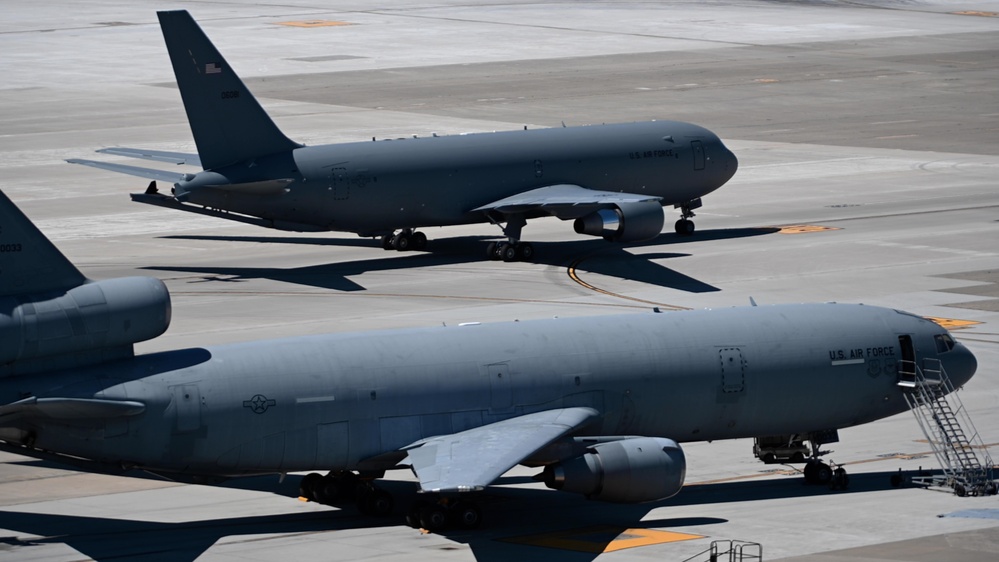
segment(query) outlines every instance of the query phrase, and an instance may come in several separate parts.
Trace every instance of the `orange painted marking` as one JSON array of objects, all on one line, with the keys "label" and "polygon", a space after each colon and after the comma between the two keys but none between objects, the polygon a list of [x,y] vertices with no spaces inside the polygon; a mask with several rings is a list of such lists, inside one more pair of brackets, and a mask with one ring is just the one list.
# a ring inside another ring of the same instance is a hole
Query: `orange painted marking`
[{"label": "orange painted marking", "polygon": [[815,225],[790,225],[779,227],[781,234],[796,234],[818,232],[837,230],[841,230],[840,228]]},{"label": "orange painted marking", "polygon": [[927,319],[936,323],[942,327],[949,330],[957,330],[983,323],[978,321],[963,320],[938,317],[924,317]]},{"label": "orange painted marking", "polygon": [[704,536],[677,532],[627,528],[612,526],[596,526],[565,531],[499,539],[499,541],[596,554],[646,546],[704,538]]},{"label": "orange painted marking", "polygon": [[978,16],[981,17],[999,17],[999,13],[995,12],[983,11],[956,11],[958,12],[951,12],[956,15]]}]

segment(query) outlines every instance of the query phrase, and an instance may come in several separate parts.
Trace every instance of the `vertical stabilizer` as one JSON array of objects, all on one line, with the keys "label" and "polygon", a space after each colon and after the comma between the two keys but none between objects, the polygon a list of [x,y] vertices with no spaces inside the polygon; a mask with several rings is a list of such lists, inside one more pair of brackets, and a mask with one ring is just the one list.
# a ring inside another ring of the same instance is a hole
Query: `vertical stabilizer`
[{"label": "vertical stabilizer", "polygon": [[256,157],[293,150],[300,146],[282,133],[187,11],[158,11],[158,17],[203,168],[214,169]]},{"label": "vertical stabilizer", "polygon": [[0,190],[0,297],[68,290],[86,282],[86,278],[38,229],[14,204],[4,193]]}]

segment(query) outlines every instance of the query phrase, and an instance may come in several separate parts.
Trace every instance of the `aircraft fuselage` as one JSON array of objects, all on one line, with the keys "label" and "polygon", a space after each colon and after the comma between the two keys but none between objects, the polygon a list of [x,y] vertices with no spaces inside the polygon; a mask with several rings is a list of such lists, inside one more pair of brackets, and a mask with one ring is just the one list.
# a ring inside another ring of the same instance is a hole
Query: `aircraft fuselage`
[{"label": "aircraft fuselage", "polygon": [[145,403],[144,414],[89,425],[49,423],[34,429],[34,447],[104,461],[193,474],[226,475],[318,469],[385,469],[399,461],[392,453],[426,437],[449,434],[538,411],[580,406],[596,409],[599,418],[576,434],[661,436],[683,442],[820,431],[862,424],[906,410],[895,367],[903,355],[899,335],[910,335],[916,360],[940,358],[958,387],[976,370],[973,356],[961,345],[942,353],[934,340],[947,332],[930,321],[893,310],[861,305],[822,304],[777,306],[534,321],[316,336],[149,354],[70,373],[0,379],[0,402],[11,402],[24,395],[130,400]]},{"label": "aircraft fuselage", "polygon": [[[715,134],[703,127],[683,122],[657,121],[653,122],[469,134],[306,147],[199,174],[176,187],[190,203],[273,220],[278,228],[329,230],[376,234],[396,229],[487,222],[487,215],[473,210],[488,203],[541,187],[562,184],[576,185],[594,190],[661,197],[663,205],[683,204],[713,191],[730,179],[737,169],[736,159]],[[273,193],[218,189],[206,185],[292,179],[283,192]],[[546,213],[527,214],[528,218]]]}]

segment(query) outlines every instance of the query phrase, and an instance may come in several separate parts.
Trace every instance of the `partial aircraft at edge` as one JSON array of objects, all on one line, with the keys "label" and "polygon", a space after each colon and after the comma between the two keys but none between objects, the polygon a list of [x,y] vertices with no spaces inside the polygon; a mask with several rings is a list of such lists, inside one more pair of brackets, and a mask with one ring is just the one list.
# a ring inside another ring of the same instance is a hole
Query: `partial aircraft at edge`
[{"label": "partial aircraft at edge", "polygon": [[[135,201],[283,230],[307,232],[340,231],[382,237],[384,249],[424,249],[428,238],[416,228],[490,222],[500,226],[507,241],[488,245],[490,259],[530,260],[535,249],[520,237],[528,219],[545,216],[574,221],[576,232],[623,243],[650,240],[661,233],[664,221],[663,205],[673,205],[682,212],[675,226],[677,234],[688,235],[694,232],[693,210],[701,206],[701,197],[721,187],[736,173],[737,159],[713,132],[693,124],[670,121],[570,127],[352,143],[306,147],[291,140],[281,132],[187,11],[157,12],[197,148],[198,155],[127,148],[102,149],[97,152],[170,163],[203,166],[201,173],[181,173],[82,159],[67,161],[154,180],[144,194],[131,194]],[[172,183],[171,195],[160,194],[155,181]]]},{"label": "partial aircraft at edge", "polygon": [[517,464],[537,467],[546,486],[611,502],[649,502],[678,494],[687,470],[681,442],[754,437],[776,446],[757,454],[764,460],[790,443],[812,445],[804,473],[808,482],[827,482],[833,475],[818,446],[837,441],[837,429],[873,421],[907,410],[904,374],[921,364],[946,369],[955,387],[963,386],[978,369],[974,356],[938,324],[902,311],[863,305],[807,304],[545,320],[312,336],[134,355],[133,345],[166,331],[171,317],[170,295],[161,281],[150,277],[87,280],[0,191],[0,450],[115,474],[136,468],[178,480],[209,482],[231,477],[318,470],[301,479],[301,495],[326,504],[353,496],[363,514],[384,515],[393,511],[393,497],[374,483],[390,469],[412,469],[424,497],[406,519],[430,530],[477,527],[482,515],[472,498]]}]

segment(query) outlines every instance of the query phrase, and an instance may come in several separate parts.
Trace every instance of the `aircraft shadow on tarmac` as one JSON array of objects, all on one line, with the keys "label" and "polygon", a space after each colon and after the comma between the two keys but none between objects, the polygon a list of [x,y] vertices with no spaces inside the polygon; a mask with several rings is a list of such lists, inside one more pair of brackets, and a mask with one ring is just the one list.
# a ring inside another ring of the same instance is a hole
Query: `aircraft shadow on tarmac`
[{"label": "aircraft shadow on tarmac", "polygon": [[[873,492],[891,490],[890,478],[894,471],[851,475],[850,489],[833,493],[824,487],[805,485],[800,477],[688,485],[676,498],[649,504],[612,504],[589,501],[579,496],[534,488],[510,488],[501,486],[526,482],[525,478],[501,478],[479,501],[486,515],[484,528],[442,533],[450,542],[467,545],[479,562],[537,558],[542,551],[545,560],[580,562],[594,560],[617,534],[629,529],[668,529],[680,532],[696,526],[692,533],[704,535],[704,527],[728,522],[712,515],[709,507],[702,516],[641,520],[653,509],[687,506]],[[331,532],[400,526],[402,515],[417,498],[414,482],[385,480],[381,484],[398,498],[394,516],[380,518],[361,516],[352,506],[315,512],[227,518],[168,523],[0,510],[0,528],[41,537],[36,539],[20,538],[0,530],[0,550],[18,551],[48,544],[64,544],[99,562],[113,559],[194,561],[221,539],[254,535],[289,535]],[[297,495],[299,476],[289,476],[281,482],[274,476],[232,480],[226,487],[272,493],[285,497]],[[567,532],[589,533],[592,552],[582,552],[532,545],[517,539],[542,534],[563,534]],[[454,546],[444,546],[442,550],[454,550]]]},{"label": "aircraft shadow on tarmac", "polygon": [[[339,291],[361,291],[367,289],[349,278],[365,273],[461,264],[480,261],[485,241],[496,237],[475,236],[437,239],[431,242],[427,252],[393,253],[388,257],[348,262],[341,262],[287,269],[278,268],[151,266],[143,269],[162,271],[174,271],[202,274],[205,281],[242,282],[260,278]],[[532,242],[535,248],[534,263],[559,267],[573,267],[578,270],[694,293],[719,291],[718,288],[661,265],[653,261],[690,255],[675,253],[631,254],[625,247],[596,239],[566,242]],[[319,246],[364,247],[380,248],[380,242],[364,239],[303,237],[197,236],[176,235],[164,237],[169,239],[315,245]],[[628,246],[632,248],[758,236],[778,232],[777,228],[710,229],[685,238],[672,234],[663,234],[651,241]]]}]

